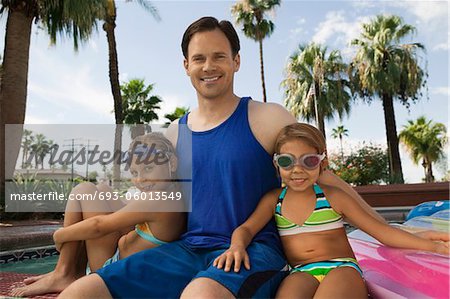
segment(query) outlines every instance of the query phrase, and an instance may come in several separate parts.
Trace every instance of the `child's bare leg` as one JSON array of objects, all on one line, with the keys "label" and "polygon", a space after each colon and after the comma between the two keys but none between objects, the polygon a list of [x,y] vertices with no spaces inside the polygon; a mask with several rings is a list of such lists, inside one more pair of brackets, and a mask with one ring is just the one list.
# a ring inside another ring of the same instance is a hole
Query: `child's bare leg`
[{"label": "child's bare leg", "polygon": [[318,280],[311,275],[306,273],[297,272],[287,276],[282,282],[279,287],[275,298],[281,298],[285,299],[290,298],[312,298],[317,289],[319,285]]},{"label": "child's bare leg", "polygon": [[342,267],[331,270],[325,278],[321,283],[316,292],[314,298],[368,298],[368,294],[367,289],[363,280],[360,274],[354,269],[350,267]]},{"label": "child's bare leg", "polygon": [[[122,234],[122,232],[118,231],[97,239],[87,240],[85,242],[88,261],[91,271],[95,271],[103,266],[106,260],[113,256],[117,248],[118,241]],[[92,202],[82,202],[83,215],[83,219],[87,219],[92,217],[111,213],[113,211],[120,209],[123,205],[118,201],[108,200],[98,200],[98,198]],[[112,188],[103,184],[96,186],[90,186],[90,192],[94,194],[96,190],[98,191],[97,196],[101,193],[112,192]],[[84,205],[90,205],[87,207]]]},{"label": "child's bare leg", "polygon": [[[85,274],[87,261],[85,241],[67,242],[62,248],[58,261],[54,271],[32,278],[27,279],[25,282],[27,286],[14,289],[10,294],[14,296],[33,296],[47,293],[60,292],[71,283]],[[82,211],[82,207],[79,201],[68,201],[66,208],[64,223],[64,227],[68,226],[83,220],[84,218]],[[95,186],[90,183],[83,183],[78,185],[72,190],[71,194],[86,194],[91,192],[95,192]],[[89,216],[95,216],[93,212]],[[104,187],[100,187],[99,189],[104,190]]]}]

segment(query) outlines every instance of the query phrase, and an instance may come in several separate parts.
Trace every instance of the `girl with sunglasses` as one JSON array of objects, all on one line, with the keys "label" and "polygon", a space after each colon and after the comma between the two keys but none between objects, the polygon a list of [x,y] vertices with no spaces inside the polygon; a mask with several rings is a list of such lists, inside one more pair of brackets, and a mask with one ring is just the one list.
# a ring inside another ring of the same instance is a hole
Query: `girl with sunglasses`
[{"label": "girl with sunglasses", "polygon": [[[171,143],[163,134],[155,132],[136,137],[131,143],[125,159],[131,175],[131,180],[138,190],[133,194],[128,193],[123,200],[126,205],[119,200],[110,200],[115,196],[113,190],[109,186],[101,185],[96,186],[91,183],[81,183],[72,190],[71,194],[97,194],[97,198],[101,196],[106,200],[89,202],[87,206],[83,206],[86,202],[69,201],[66,208],[64,228],[57,230],[53,235],[56,247],[60,254],[55,270],[43,275],[24,280],[26,286],[14,289],[11,293],[12,296],[30,296],[61,291],[79,277],[143,250],[156,247],[162,244],[176,240],[185,229],[185,214],[180,212],[184,208],[180,191],[173,182],[177,164],[174,148]],[[155,200],[157,196],[169,197],[164,200]],[[78,203],[80,207],[73,207]]]},{"label": "girl with sunglasses", "polygon": [[242,262],[245,268],[250,269],[250,261],[245,249],[256,233],[260,230],[274,217],[289,265],[290,273],[281,284],[277,293],[277,298],[295,297],[300,298],[324,297],[339,298],[367,298],[367,291],[360,268],[347,238],[343,223],[344,218],[388,246],[430,251],[449,255],[448,237],[446,243],[430,241],[393,227],[375,218],[362,208],[354,199],[335,187],[317,184],[318,177],[327,165],[325,140],[321,132],[311,125],[298,123],[287,126],[279,133],[276,144],[276,152],[273,160],[285,187],[270,191],[262,198],[254,213],[240,226],[233,233],[229,249],[215,259],[214,264],[219,269],[239,271]]}]

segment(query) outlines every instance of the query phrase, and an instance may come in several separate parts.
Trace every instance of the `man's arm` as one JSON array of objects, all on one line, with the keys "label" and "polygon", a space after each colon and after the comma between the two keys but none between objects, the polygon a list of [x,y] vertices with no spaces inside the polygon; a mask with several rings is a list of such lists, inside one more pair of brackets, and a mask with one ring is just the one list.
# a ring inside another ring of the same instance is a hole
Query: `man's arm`
[{"label": "man's arm", "polygon": [[178,136],[178,133],[179,119],[176,119],[169,125],[164,135],[172,144],[174,148],[176,148]]},{"label": "man's arm", "polygon": [[249,121],[251,129],[255,137],[258,141],[261,144],[268,154],[272,155],[274,152],[276,139],[281,129],[286,126],[297,122],[295,117],[281,105],[274,103],[263,103],[254,101],[250,101],[249,106]]},{"label": "man's arm", "polygon": [[356,200],[357,203],[367,212],[380,221],[386,223],[385,219],[372,208],[351,186],[329,170],[324,170],[322,174],[321,174],[319,178],[318,183],[335,187],[339,188],[351,197]]}]

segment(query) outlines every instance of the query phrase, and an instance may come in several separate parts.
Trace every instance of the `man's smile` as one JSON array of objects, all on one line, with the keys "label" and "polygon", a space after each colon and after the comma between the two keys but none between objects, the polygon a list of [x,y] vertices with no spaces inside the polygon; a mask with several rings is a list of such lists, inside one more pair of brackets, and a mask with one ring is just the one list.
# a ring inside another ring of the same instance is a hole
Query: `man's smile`
[{"label": "man's smile", "polygon": [[214,82],[221,78],[221,76],[215,76],[213,77],[205,77],[201,78],[201,82],[202,81],[209,83]]}]

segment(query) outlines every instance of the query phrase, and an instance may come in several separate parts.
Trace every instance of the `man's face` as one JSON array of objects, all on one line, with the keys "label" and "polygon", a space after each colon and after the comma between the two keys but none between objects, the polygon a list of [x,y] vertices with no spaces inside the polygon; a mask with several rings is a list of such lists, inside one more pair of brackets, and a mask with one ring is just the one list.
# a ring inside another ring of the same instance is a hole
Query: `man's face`
[{"label": "man's face", "polygon": [[240,62],[239,54],[233,57],[230,44],[224,33],[217,28],[213,31],[200,32],[193,35],[188,46],[188,58],[184,60],[184,65],[187,75],[190,76],[192,83],[198,94],[199,98],[208,99],[214,99],[233,95],[233,83],[234,73],[239,70]]}]

